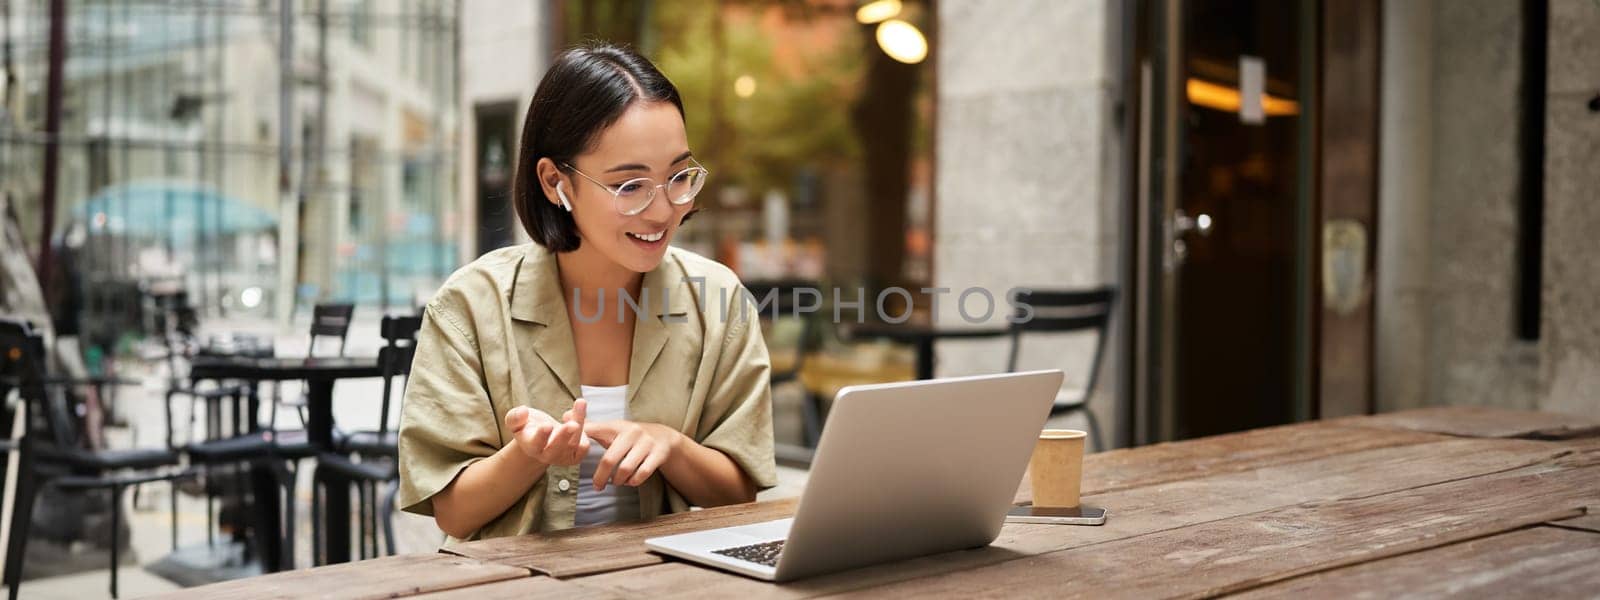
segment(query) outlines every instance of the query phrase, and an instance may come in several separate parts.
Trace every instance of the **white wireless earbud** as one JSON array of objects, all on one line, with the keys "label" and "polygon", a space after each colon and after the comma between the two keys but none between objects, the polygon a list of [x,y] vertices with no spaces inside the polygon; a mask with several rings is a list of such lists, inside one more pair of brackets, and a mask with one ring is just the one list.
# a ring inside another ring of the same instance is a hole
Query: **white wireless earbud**
[{"label": "white wireless earbud", "polygon": [[558,198],[563,208],[569,212],[573,210],[571,205],[564,193],[562,186],[562,182],[558,181],[555,187]]}]

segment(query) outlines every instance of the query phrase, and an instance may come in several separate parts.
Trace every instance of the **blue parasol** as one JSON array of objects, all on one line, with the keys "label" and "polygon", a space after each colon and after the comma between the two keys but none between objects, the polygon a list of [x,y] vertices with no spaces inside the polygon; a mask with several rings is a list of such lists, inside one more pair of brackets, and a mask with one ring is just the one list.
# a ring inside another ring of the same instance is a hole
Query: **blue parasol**
[{"label": "blue parasol", "polygon": [[107,233],[136,236],[188,238],[202,231],[209,235],[274,231],[278,222],[274,215],[245,201],[225,195],[212,188],[181,182],[136,182],[110,186],[73,209],[73,220],[85,224],[91,233]]}]

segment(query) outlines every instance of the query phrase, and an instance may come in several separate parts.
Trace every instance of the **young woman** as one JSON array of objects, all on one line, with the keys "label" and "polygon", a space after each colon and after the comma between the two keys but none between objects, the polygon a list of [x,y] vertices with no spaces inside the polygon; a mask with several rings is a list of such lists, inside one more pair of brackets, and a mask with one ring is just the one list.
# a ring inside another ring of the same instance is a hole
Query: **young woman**
[{"label": "young woman", "polygon": [[708,176],[688,148],[682,102],[675,87],[649,61],[626,49],[601,45],[570,50],[558,57],[542,80],[526,113],[512,193],[514,206],[533,243],[491,252],[453,274],[426,308],[399,428],[399,504],[410,512],[430,516],[456,541],[655,517],[689,508],[753,501],[756,491],[776,484],[767,357],[758,322],[740,309],[740,284],[729,268],[669,245]]}]

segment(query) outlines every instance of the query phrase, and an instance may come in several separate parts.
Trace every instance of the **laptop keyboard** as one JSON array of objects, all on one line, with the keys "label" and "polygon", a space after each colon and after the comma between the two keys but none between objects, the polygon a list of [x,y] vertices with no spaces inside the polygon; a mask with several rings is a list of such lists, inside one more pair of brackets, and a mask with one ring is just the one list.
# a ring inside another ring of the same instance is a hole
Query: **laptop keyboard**
[{"label": "laptop keyboard", "polygon": [[784,539],[774,541],[722,549],[711,551],[716,554],[775,568],[784,544]]}]

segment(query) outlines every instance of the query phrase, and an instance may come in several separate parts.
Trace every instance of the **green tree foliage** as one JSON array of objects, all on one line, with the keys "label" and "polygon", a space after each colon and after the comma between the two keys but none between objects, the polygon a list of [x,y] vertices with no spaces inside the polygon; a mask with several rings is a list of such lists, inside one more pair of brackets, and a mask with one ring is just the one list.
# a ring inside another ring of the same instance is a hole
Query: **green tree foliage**
[{"label": "green tree foliage", "polygon": [[[715,172],[718,183],[740,185],[756,193],[771,188],[788,189],[802,170],[829,172],[848,169],[860,155],[847,110],[859,92],[862,69],[860,41],[849,18],[771,2],[721,2],[714,0],[658,2],[651,13],[654,47],[649,56],[679,88],[687,107],[691,145]],[[777,48],[775,40],[762,26],[762,12],[779,5],[786,20],[799,25],[838,29],[837,44],[822,48]],[[743,75],[755,80],[755,93],[743,99],[735,93],[735,82]],[[785,50],[786,65],[774,59],[779,52]]]}]

